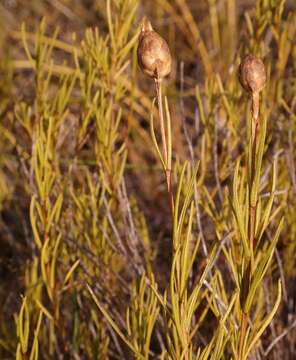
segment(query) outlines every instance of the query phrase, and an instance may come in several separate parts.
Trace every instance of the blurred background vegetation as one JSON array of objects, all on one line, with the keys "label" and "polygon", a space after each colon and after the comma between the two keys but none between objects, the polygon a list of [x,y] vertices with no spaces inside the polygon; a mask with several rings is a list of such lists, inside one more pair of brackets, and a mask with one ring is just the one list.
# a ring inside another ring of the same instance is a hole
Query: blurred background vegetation
[{"label": "blurred background vegetation", "polygon": [[[243,54],[253,53],[261,57],[266,65],[269,80],[263,96],[262,112],[269,118],[260,194],[263,200],[270,197],[272,162],[277,159],[278,176],[274,200],[275,206],[265,238],[271,239],[280,218],[284,216],[284,224],[272,262],[256,296],[254,327],[270,312],[276,298],[277,278],[282,280],[282,297],[279,309],[250,356],[254,359],[296,359],[296,144],[296,4],[294,0],[110,0],[0,0],[0,359],[136,359],[178,359],[171,349],[160,299],[156,295],[156,286],[162,294],[170,279],[172,246],[170,209],[167,204],[166,185],[149,133],[149,119],[153,111],[154,85],[138,71],[136,56],[137,37],[143,16],[148,17],[157,31],[167,40],[173,56],[173,72],[164,84],[172,118],[174,178],[177,185],[183,162],[200,162],[194,188],[194,217],[191,236],[201,242],[193,262],[189,286],[193,287],[206,267],[210,251],[217,244],[219,248],[207,278],[203,283],[194,315],[197,327],[192,340],[192,358],[199,358],[199,349],[206,349],[223,317],[223,307],[231,312],[229,328],[202,359],[213,358],[234,359],[232,344],[238,316],[231,303],[236,287],[230,258],[239,253],[240,245],[232,219],[229,197],[236,159],[244,157],[247,134],[244,123],[250,106],[237,80],[237,68]],[[99,311],[86,287],[88,283],[107,315]],[[193,165],[184,175],[188,184],[193,171]],[[187,184],[180,197],[186,199]],[[120,330],[132,345],[118,335]],[[111,325],[110,316],[116,323],[118,328]]]}]

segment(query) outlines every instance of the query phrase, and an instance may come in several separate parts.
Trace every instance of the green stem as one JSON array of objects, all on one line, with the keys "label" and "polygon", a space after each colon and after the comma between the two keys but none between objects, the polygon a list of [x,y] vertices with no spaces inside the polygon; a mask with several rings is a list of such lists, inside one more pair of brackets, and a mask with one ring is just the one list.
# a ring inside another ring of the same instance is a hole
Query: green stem
[{"label": "green stem", "polygon": [[164,116],[163,108],[162,93],[162,80],[160,79],[155,79],[157,98],[159,114],[160,125],[162,144],[163,148],[163,152],[165,167],[165,174],[167,186],[167,189],[169,197],[169,202],[171,210],[172,216],[173,218],[174,210],[174,203],[172,187],[172,170],[169,166],[170,162],[170,160],[168,156],[168,149],[166,136]]},{"label": "green stem", "polygon": [[251,197],[256,171],[260,171],[256,167],[256,158],[258,125],[259,109],[259,93],[255,91],[252,95],[252,112],[251,135],[251,150],[249,153],[251,157],[249,180],[249,211],[248,232],[249,242],[251,253],[251,257],[247,257],[245,263],[243,281],[242,279],[241,309],[242,313],[241,318],[240,333],[238,355],[239,360],[245,360],[244,352],[244,348],[248,326],[248,320],[249,316],[248,312],[245,308],[245,302],[248,296],[251,283],[252,269],[252,257],[254,257],[254,250],[256,246],[256,225],[257,203],[257,197],[255,200],[255,204],[252,204]]}]

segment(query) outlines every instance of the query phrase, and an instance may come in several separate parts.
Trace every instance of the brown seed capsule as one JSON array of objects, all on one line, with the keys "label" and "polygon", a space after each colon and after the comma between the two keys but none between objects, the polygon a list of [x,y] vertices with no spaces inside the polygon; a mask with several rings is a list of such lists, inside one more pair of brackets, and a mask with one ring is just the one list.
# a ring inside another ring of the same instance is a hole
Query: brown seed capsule
[{"label": "brown seed capsule", "polygon": [[159,79],[160,80],[169,74],[171,70],[171,66],[172,60],[169,48],[165,40],[158,34],[154,31],[150,22],[146,20],[143,23],[141,32],[139,38],[138,48],[137,52],[138,58],[138,62],[140,67],[145,74],[155,79]]},{"label": "brown seed capsule", "polygon": [[245,90],[251,93],[255,93],[255,92],[259,93],[264,87],[266,83],[266,74],[265,67],[262,60],[252,55],[246,55],[243,59],[239,67],[239,79],[242,86]]}]

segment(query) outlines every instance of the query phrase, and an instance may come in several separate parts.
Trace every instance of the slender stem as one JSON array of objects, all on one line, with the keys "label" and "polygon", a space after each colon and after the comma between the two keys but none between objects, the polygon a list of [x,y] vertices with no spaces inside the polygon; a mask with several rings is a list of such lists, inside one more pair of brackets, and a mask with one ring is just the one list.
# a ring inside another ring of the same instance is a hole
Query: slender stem
[{"label": "slender stem", "polygon": [[256,124],[258,122],[259,112],[259,92],[257,91],[252,93],[252,117]]},{"label": "slender stem", "polygon": [[[251,156],[249,180],[249,216],[248,229],[249,243],[252,256],[253,256],[256,245],[256,225],[257,203],[257,197],[254,204],[251,200],[252,189],[254,185],[254,181],[256,172],[256,161],[257,141],[259,109],[259,93],[255,91],[252,95],[252,111],[251,134],[251,147],[250,156]],[[239,348],[238,355],[240,360],[244,360],[244,347],[246,334],[248,326],[248,319],[249,315],[245,308],[245,302],[247,298],[249,291],[251,283],[252,265],[252,259],[248,257],[245,262],[245,267],[244,274],[242,282],[242,305],[242,313],[240,329]]]},{"label": "slender stem", "polygon": [[250,244],[251,252],[253,253],[256,242],[255,238],[256,232],[256,224],[257,202],[257,196],[253,205],[251,199],[251,194],[254,184],[254,180],[256,172],[256,158],[257,146],[258,128],[259,106],[259,93],[255,91],[252,95],[252,126],[251,130],[252,134],[251,133],[252,138],[251,161],[250,187],[249,196],[249,230]]},{"label": "slender stem", "polygon": [[170,160],[168,154],[168,150],[166,136],[165,124],[164,117],[163,107],[162,94],[162,82],[159,78],[155,80],[157,97],[160,124],[161,134],[162,144],[163,148],[163,152],[165,167],[165,174],[167,186],[168,196],[169,194],[169,201],[172,215],[173,217],[174,207],[174,202],[172,188],[172,177],[171,175],[172,171],[169,165],[171,161]]},{"label": "slender stem", "polygon": [[159,117],[161,130],[161,134],[163,150],[163,151],[165,162],[166,165],[168,161],[168,154],[167,145],[165,128],[164,119],[163,107],[162,96],[162,80],[160,79],[156,79],[155,82],[156,86],[157,98],[158,103]]}]

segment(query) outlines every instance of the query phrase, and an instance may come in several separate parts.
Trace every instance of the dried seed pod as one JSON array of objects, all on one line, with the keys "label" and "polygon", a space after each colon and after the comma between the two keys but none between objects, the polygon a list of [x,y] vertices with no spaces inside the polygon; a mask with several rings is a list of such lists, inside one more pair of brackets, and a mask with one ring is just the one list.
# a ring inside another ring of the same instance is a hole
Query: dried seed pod
[{"label": "dried seed pod", "polygon": [[264,87],[266,83],[266,74],[265,67],[262,60],[252,55],[246,55],[243,59],[239,67],[239,79],[242,86],[245,90],[251,93],[259,93]]},{"label": "dried seed pod", "polygon": [[138,62],[140,67],[145,74],[155,79],[159,79],[160,80],[166,76],[170,73],[171,69],[172,60],[169,48],[165,40],[158,34],[154,31],[150,22],[146,20],[143,23],[141,32],[139,38],[138,48],[137,52],[138,58]]}]

